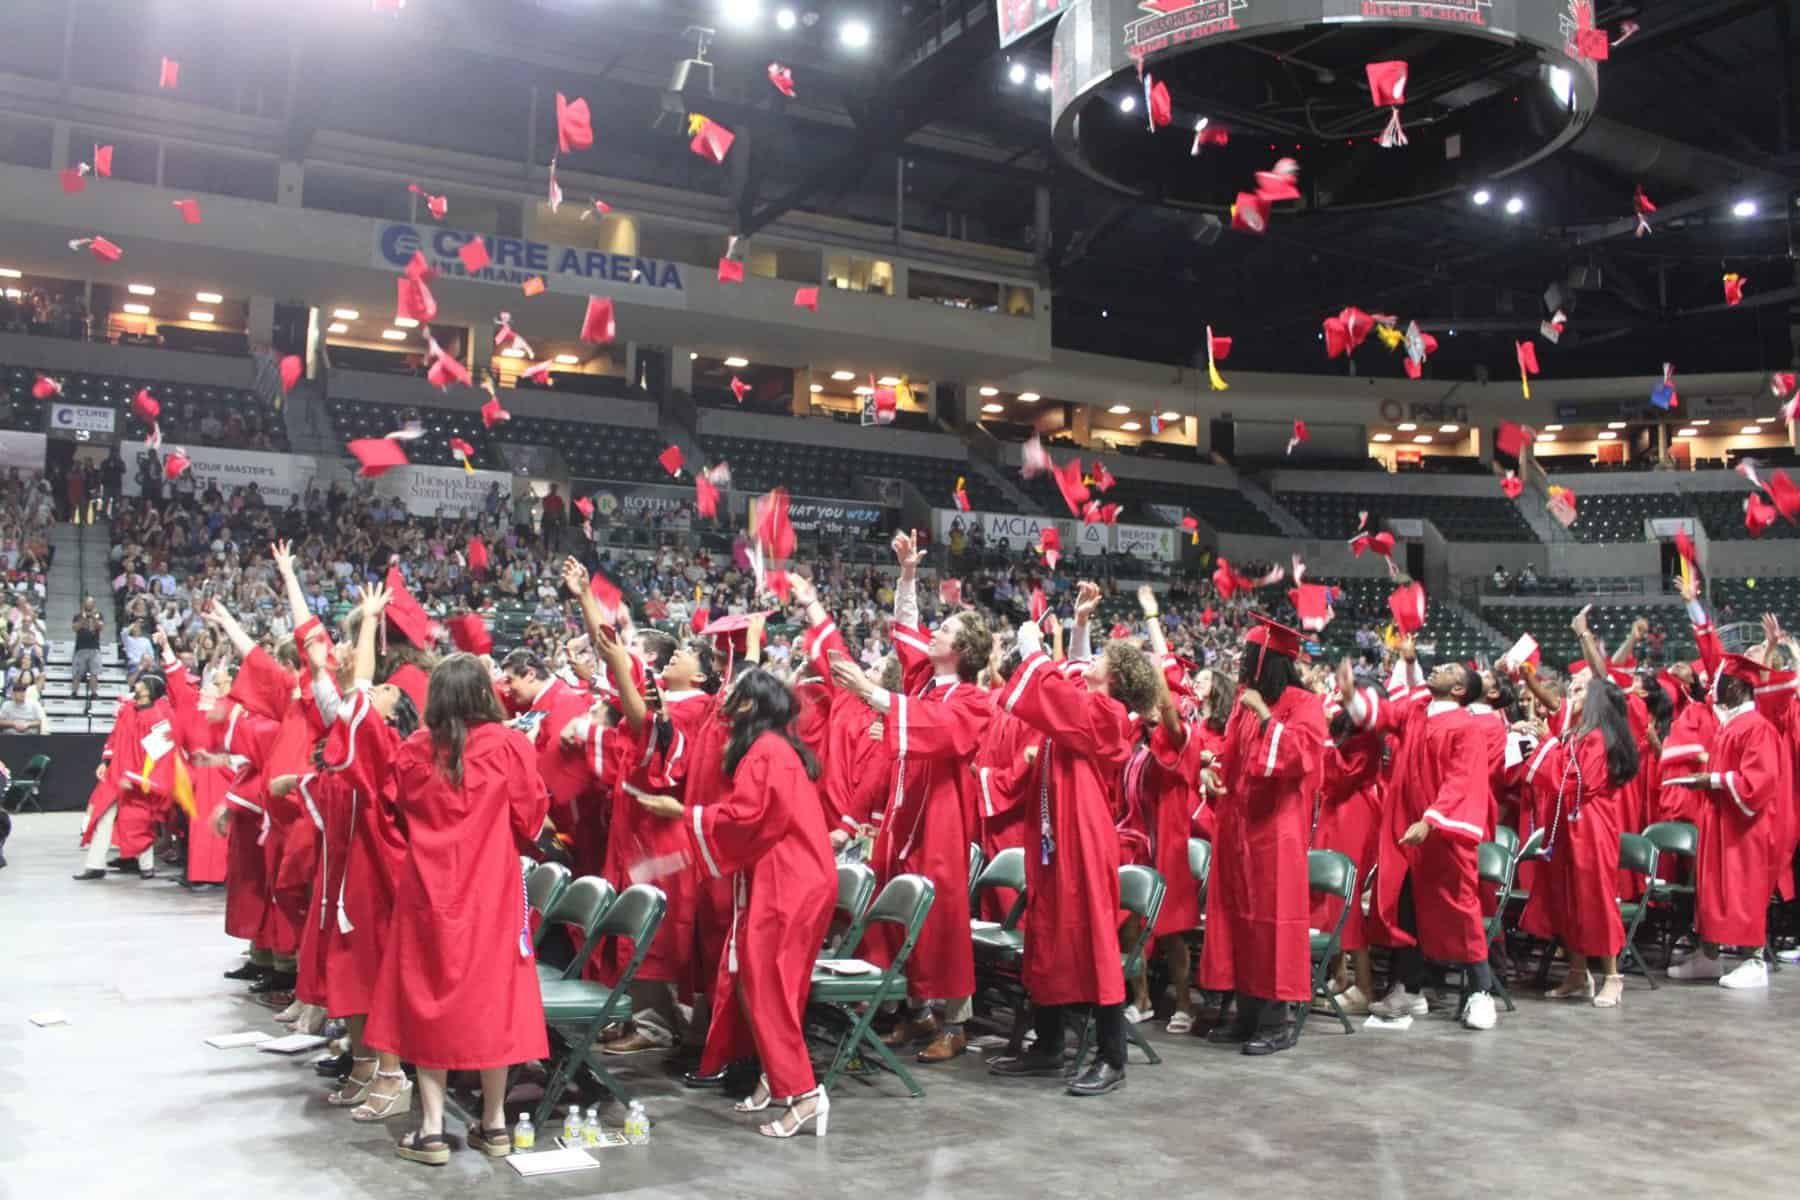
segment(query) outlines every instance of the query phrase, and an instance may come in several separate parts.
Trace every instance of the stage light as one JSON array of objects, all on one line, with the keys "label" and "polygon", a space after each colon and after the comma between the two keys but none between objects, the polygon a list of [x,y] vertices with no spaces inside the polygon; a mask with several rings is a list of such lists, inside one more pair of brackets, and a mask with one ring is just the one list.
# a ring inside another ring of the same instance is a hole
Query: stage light
[{"label": "stage light", "polygon": [[873,394],[874,389],[867,385],[860,385],[852,390],[854,395],[861,396],[865,396]]},{"label": "stage light", "polygon": [[128,292],[133,295],[147,297],[156,295],[156,288],[152,285],[136,283],[128,284]]},{"label": "stage light", "polygon": [[822,385],[815,383],[809,385],[809,391],[813,394],[817,394],[823,391]]},{"label": "stage light", "polygon": [[689,358],[691,362],[696,360],[699,356],[697,352],[690,351]]},{"label": "stage light", "polygon": [[1128,405],[1119,404],[1109,407],[1108,412],[1114,415],[1121,415],[1129,413],[1131,410]]},{"label": "stage light", "polygon": [[998,403],[989,403],[981,406],[981,411],[986,414],[996,414],[1003,413],[1005,409],[1005,405]]},{"label": "stage light", "polygon": [[204,323],[212,323],[214,319],[214,315],[212,312],[195,310],[197,311],[190,311],[187,315],[189,320]]},{"label": "stage light", "polygon": [[223,295],[215,292],[196,292],[195,299],[202,303],[215,304],[219,304],[223,302]]},{"label": "stage light", "polygon": [[1127,94],[1119,100],[1118,105],[1120,112],[1129,114],[1134,111],[1136,107],[1136,98],[1134,94]]},{"label": "stage light", "polygon": [[1396,428],[1402,432],[1413,432],[1417,430],[1417,423],[1409,422],[1397,424]]},{"label": "stage light", "polygon": [[1775,416],[1756,417],[1758,424],[1774,424],[1779,418]]},{"label": "stage light", "polygon": [[1010,83],[1014,85],[1023,85],[1027,80],[1029,72],[1024,64],[1019,62],[1013,62],[1008,69],[1007,76]]},{"label": "stage light", "polygon": [[992,397],[998,395],[998,389],[990,386],[984,386],[979,389],[979,394],[983,397]]},{"label": "stage light", "polygon": [[1707,426],[1711,423],[1709,418],[1696,418],[1691,420],[1691,423],[1696,426]]},{"label": "stage light", "polygon": [[394,324],[397,328],[410,329],[418,327],[419,323],[417,319],[409,317],[395,317]]},{"label": "stage light", "polygon": [[1033,82],[1034,91],[1043,92],[1049,91],[1052,85],[1052,81],[1049,74],[1040,72],[1034,75]]},{"label": "stage light", "polygon": [[1182,420],[1182,414],[1172,410],[1161,413],[1159,419],[1165,422],[1172,422]]},{"label": "stage light", "polygon": [[721,0],[719,8],[721,20],[725,24],[741,28],[746,28],[755,23],[761,14],[761,0]]},{"label": "stage light", "polygon": [[870,27],[866,21],[858,18],[845,20],[839,27],[838,34],[840,44],[849,49],[862,49],[868,47],[872,36]]},{"label": "stage light", "polygon": [[1557,440],[1556,435],[1551,433],[1540,433],[1535,440],[1540,443],[1552,443]]},{"label": "stage light", "polygon": [[785,32],[793,30],[798,22],[798,18],[794,10],[790,8],[782,8],[775,13],[775,23],[779,29]]},{"label": "stage light", "polygon": [[1140,423],[1136,421],[1126,421],[1121,424],[1120,429],[1127,432],[1136,432],[1140,431],[1142,427]]},{"label": "stage light", "polygon": [[137,315],[148,315],[150,311],[149,306],[143,304],[133,303],[122,304],[122,310],[128,314]]},{"label": "stage light", "polygon": [[1759,210],[1758,202],[1749,198],[1735,203],[1731,210],[1734,217],[1741,219],[1746,219],[1756,216]]},{"label": "stage light", "polygon": [[380,332],[380,337],[385,340],[396,341],[402,341],[406,339],[407,335],[405,331],[397,329],[385,329]]},{"label": "stage light", "polygon": [[1485,188],[1479,188],[1471,196],[1472,202],[1478,206],[1485,206],[1491,202],[1492,194],[1490,190]]},{"label": "stage light", "polygon": [[856,377],[855,373],[847,370],[832,371],[831,377],[833,380],[843,382],[854,380]]},{"label": "stage light", "polygon": [[0,277],[12,279],[18,279],[22,277],[22,271],[12,268],[0,268]]},{"label": "stage light", "polygon": [[1372,435],[1372,441],[1379,443],[1388,443],[1393,441],[1393,434],[1382,432],[1384,433],[1377,433]]},{"label": "stage light", "polygon": [[1518,215],[1524,210],[1525,204],[1524,200],[1519,195],[1515,195],[1506,200],[1505,209],[1508,215]]},{"label": "stage light", "polygon": [[1742,427],[1739,431],[1741,435],[1759,435],[1764,432],[1760,425],[1754,424]]},{"label": "stage light", "polygon": [[1561,432],[1564,428],[1563,424],[1548,424],[1543,427],[1546,432]]},{"label": "stage light", "polygon": [[1020,393],[1017,398],[1020,402],[1029,403],[1036,403],[1040,398],[1039,394],[1030,391]]},{"label": "stage light", "polygon": [[1104,319],[1109,318],[1110,314],[1108,309],[1103,308],[1100,315]]},{"label": "stage light", "polygon": [[723,361],[723,365],[730,368],[741,368],[749,366],[749,359],[738,356],[727,357]]},{"label": "stage light", "polygon": [[500,352],[501,356],[512,358],[521,358],[525,357],[525,353],[522,348],[515,346],[508,346]]},{"label": "stage light", "polygon": [[1689,427],[1685,427],[1677,430],[1676,436],[1681,437],[1690,437],[1697,436],[1699,431],[1695,428]]},{"label": "stage light", "polygon": [[338,308],[333,310],[331,315],[334,319],[346,321],[354,321],[358,319],[360,315],[357,310],[348,308]]},{"label": "stage light", "polygon": [[340,322],[334,322],[327,326],[327,334],[339,335],[347,333],[349,328],[347,324]]}]

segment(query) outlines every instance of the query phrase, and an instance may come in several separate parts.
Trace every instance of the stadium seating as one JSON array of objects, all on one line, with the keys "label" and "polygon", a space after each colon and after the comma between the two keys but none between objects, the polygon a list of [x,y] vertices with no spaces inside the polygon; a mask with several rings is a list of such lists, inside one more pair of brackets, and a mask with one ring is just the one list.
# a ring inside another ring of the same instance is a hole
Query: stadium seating
[{"label": "stadium seating", "polygon": [[1584,543],[1636,542],[1645,540],[1645,521],[1650,518],[1692,515],[1683,497],[1674,491],[1650,494],[1634,493],[1615,494],[1578,492],[1578,518],[1568,531],[1577,540]]},{"label": "stadium seating", "polygon": [[[288,443],[282,411],[251,389],[186,384],[136,377],[51,372],[62,384],[62,399],[78,404],[111,407],[125,415],[122,426],[126,437],[143,440],[150,428],[130,413],[131,402],[140,389],[147,389],[162,407],[158,423],[166,442],[188,445],[213,445],[233,448],[286,450]],[[47,402],[34,399],[31,391],[40,371],[26,366],[0,366],[0,383],[11,402],[11,419],[5,422],[11,428],[42,429]],[[208,416],[218,420],[217,433],[206,432]]]},{"label": "stadium seating", "polygon": [[1004,502],[973,473],[965,461],[918,455],[874,452],[844,447],[708,434],[700,438],[710,462],[724,459],[730,465],[735,487],[757,493],[782,485],[795,494],[829,497],[854,497],[858,481],[871,477],[900,478],[914,485],[933,507],[951,507],[957,478],[965,479],[972,505],[978,509],[1002,507]]},{"label": "stadium seating", "polygon": [[[1750,491],[1747,487],[1742,491],[1695,492],[1693,498],[1700,518],[1710,538],[1721,540],[1740,540],[1752,537],[1745,525],[1745,503]],[[1778,519],[1759,536],[1762,540],[1776,539],[1790,540],[1800,538],[1800,525]]]},{"label": "stadium seating", "polygon": [[508,469],[492,445],[498,441],[555,447],[576,477],[631,482],[668,482],[668,475],[656,460],[667,444],[657,429],[517,415],[491,432],[485,428],[478,412],[437,408],[410,409],[396,405],[334,397],[330,405],[333,424],[341,439],[379,437],[402,427],[404,413],[417,412],[426,435],[406,444],[409,461],[426,465],[457,465],[448,443],[453,436],[465,440],[478,451],[473,465],[482,469]]},{"label": "stadium seating", "polygon": [[[1714,620],[1723,627],[1740,622],[1757,623],[1764,612],[1774,612],[1780,620],[1784,630],[1800,633],[1800,577],[1760,577],[1756,578],[1716,578],[1711,581],[1710,598]],[[1760,641],[1761,635],[1759,630],[1754,637]]]},{"label": "stadium seating", "polygon": [[[1334,583],[1340,594],[1333,606],[1334,619],[1321,633],[1309,635],[1322,646],[1321,657],[1333,662],[1342,655],[1356,656],[1359,652],[1353,637],[1359,626],[1385,627],[1392,621],[1387,601],[1395,585],[1387,579],[1316,580],[1309,574],[1306,582]],[[1496,652],[1484,636],[1455,606],[1428,597],[1426,625],[1417,638],[1430,648],[1426,656],[1435,661],[1448,659],[1465,660],[1478,656],[1491,656]],[[1298,627],[1298,615],[1283,593],[1281,603],[1274,608],[1277,619]]]},{"label": "stadium seating", "polygon": [[1467,542],[1534,542],[1537,538],[1515,505],[1497,491],[1491,499],[1482,497],[1383,493],[1325,493],[1302,491],[1280,491],[1275,498],[1320,538],[1348,538],[1358,527],[1358,512],[1367,509],[1373,522],[1385,518],[1419,518],[1432,521],[1448,540]]},{"label": "stadium seating", "polygon": [[[1280,537],[1284,532],[1265,513],[1236,491],[1222,488],[1187,486],[1121,477],[1107,493],[1094,492],[1095,499],[1122,505],[1120,519],[1129,523],[1161,524],[1146,511],[1149,504],[1181,506],[1221,532]],[[1019,480],[1022,490],[1058,517],[1069,515],[1067,506],[1053,479],[1046,475],[1039,475],[1030,480]]]},{"label": "stadium seating", "polygon": [[[1581,649],[1569,624],[1586,602],[1527,605],[1515,602],[1483,602],[1481,616],[1501,631],[1510,642],[1529,632],[1540,645],[1544,665],[1560,671],[1580,657]],[[1667,636],[1658,666],[1697,655],[1691,632],[1691,625],[1677,597],[1656,597],[1628,603],[1595,603],[1588,614],[1589,626],[1610,650],[1615,649],[1639,615],[1647,618]],[[1640,663],[1653,662],[1657,656],[1643,645],[1634,654]]]}]

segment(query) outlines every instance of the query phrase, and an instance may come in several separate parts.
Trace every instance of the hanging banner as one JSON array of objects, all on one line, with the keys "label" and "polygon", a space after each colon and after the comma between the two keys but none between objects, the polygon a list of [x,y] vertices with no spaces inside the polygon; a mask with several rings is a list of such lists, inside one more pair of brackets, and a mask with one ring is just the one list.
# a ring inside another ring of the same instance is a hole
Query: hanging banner
[{"label": "hanging banner", "polygon": [[[266,506],[273,508],[286,508],[319,473],[319,461],[312,456],[223,449],[211,447],[182,445],[180,449],[191,459],[190,473],[198,493],[213,483],[228,499],[234,489],[254,483]],[[140,496],[142,492],[138,471],[139,458],[148,448],[145,442],[127,440],[119,445],[126,467],[123,489],[126,496]],[[174,443],[165,440],[163,454],[176,447]]]},{"label": "hanging banner", "polygon": [[[798,532],[849,533],[878,530],[884,527],[889,509],[873,502],[832,500],[798,496],[790,498],[789,521]],[[747,512],[749,497],[744,496],[743,510]],[[734,512],[738,508],[734,497]]]},{"label": "hanging banner", "polygon": [[[686,296],[680,264],[671,261],[611,253],[596,249],[562,246],[512,237],[398,223],[377,225],[371,264],[396,271],[405,268],[416,252],[422,252],[432,267],[446,278],[518,288],[532,277],[544,279],[547,291],[571,295],[596,294],[662,307],[686,308]],[[470,273],[459,252],[480,236],[488,253],[487,264]]]},{"label": "hanging banner", "polygon": [[374,480],[374,494],[400,500],[410,514],[420,516],[465,516],[482,512],[490,489],[497,484],[504,499],[511,504],[513,476],[502,472],[484,471],[467,472],[460,467],[438,467],[411,465],[390,470]]},{"label": "hanging banner", "polygon": [[1179,561],[1180,553],[1175,534],[1176,530],[1166,527],[1119,524],[1112,527],[1115,552],[1143,559],[1167,562]]}]

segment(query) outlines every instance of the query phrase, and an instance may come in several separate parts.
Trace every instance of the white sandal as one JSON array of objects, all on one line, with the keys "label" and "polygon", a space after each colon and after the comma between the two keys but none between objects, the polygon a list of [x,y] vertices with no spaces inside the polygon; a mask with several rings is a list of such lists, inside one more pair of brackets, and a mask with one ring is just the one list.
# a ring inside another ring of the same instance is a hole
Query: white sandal
[{"label": "white sandal", "polygon": [[[829,1098],[821,1086],[793,1098],[781,1120],[775,1123],[759,1126],[758,1131],[761,1135],[776,1138],[790,1138],[805,1131],[807,1123],[816,1119],[815,1134],[821,1138],[826,1137],[828,1126]],[[812,1098],[816,1103],[814,1110],[803,1116],[796,1116],[794,1111],[797,1103]],[[794,1119],[794,1125],[785,1124],[790,1117]]]},{"label": "white sandal", "polygon": [[1169,1034],[1183,1034],[1190,1033],[1193,1027],[1193,1017],[1191,1013],[1176,1011],[1168,1020],[1166,1028]]},{"label": "white sandal", "polygon": [[[354,1078],[354,1072],[358,1064],[374,1064],[380,1060],[376,1057],[352,1057],[352,1074],[345,1077],[337,1089],[327,1094],[326,1100],[329,1105],[337,1107],[355,1107],[360,1106],[372,1088],[379,1071],[372,1073],[368,1079],[359,1081]],[[352,1093],[347,1093],[346,1089],[353,1088],[357,1089]]]},{"label": "white sandal", "polygon": [[[1609,974],[1604,977],[1604,981],[1601,991],[1592,998],[1592,1005],[1597,1008],[1616,1008],[1621,1005],[1624,978],[1622,974]],[[1620,989],[1618,995],[1607,995],[1605,990],[1611,987],[1616,980]]]},{"label": "white sandal", "polygon": [[[743,1113],[759,1112],[767,1109],[774,1098],[766,1075],[760,1075],[757,1088],[749,1097],[734,1104],[734,1110]],[[756,1091],[764,1092],[764,1097],[760,1103],[755,1102]]]},{"label": "white sandal", "polygon": [[401,1079],[405,1081],[402,1087],[390,1096],[370,1096],[351,1112],[351,1119],[360,1123],[372,1123],[385,1121],[391,1117],[409,1112],[411,1108],[414,1085],[412,1080],[406,1078],[404,1071],[384,1072],[377,1069],[375,1079]]}]

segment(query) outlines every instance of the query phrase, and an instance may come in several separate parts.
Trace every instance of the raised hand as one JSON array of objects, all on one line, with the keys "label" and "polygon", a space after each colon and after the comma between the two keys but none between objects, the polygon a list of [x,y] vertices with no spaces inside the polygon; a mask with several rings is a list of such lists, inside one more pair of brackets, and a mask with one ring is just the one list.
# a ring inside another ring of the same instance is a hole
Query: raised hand
[{"label": "raised hand", "polygon": [[1101,599],[1101,590],[1098,584],[1090,580],[1081,580],[1078,585],[1074,614],[1077,622],[1085,622],[1097,608]]},{"label": "raised hand", "polygon": [[898,562],[903,571],[915,571],[919,563],[925,555],[925,551],[919,548],[916,536],[910,530],[897,533],[891,543]]},{"label": "raised hand", "polygon": [[295,558],[292,552],[290,541],[283,539],[270,544],[270,552],[276,566],[284,578],[293,574]]},{"label": "raised hand", "polygon": [[818,601],[817,589],[810,578],[791,571],[788,576],[793,600],[803,608],[808,608]]},{"label": "raised hand", "polygon": [[578,560],[571,556],[565,558],[561,570],[561,576],[564,586],[578,597],[586,592],[589,582],[589,572]]},{"label": "raised hand", "polygon": [[360,601],[359,608],[365,620],[372,620],[381,616],[391,599],[391,591],[383,584],[373,584],[363,589]]},{"label": "raised hand", "polygon": [[1153,589],[1147,584],[1142,584],[1137,588],[1136,595],[1142,613],[1146,619],[1155,618],[1159,613],[1159,609]]},{"label": "raised hand", "polygon": [[1588,605],[1582,608],[1571,621],[1570,628],[1579,637],[1586,638],[1590,633],[1587,615],[1592,606]]}]

